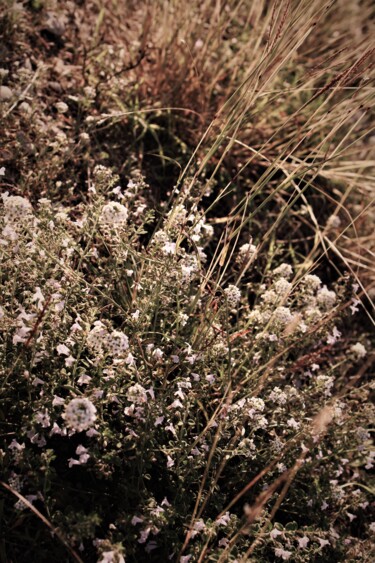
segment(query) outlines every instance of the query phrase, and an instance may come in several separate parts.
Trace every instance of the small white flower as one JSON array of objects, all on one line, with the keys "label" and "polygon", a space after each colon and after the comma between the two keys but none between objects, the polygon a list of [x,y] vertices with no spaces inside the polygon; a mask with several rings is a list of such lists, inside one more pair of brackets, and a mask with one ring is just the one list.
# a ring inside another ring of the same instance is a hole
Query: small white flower
[{"label": "small white flower", "polygon": [[362,304],[360,303],[362,302],[358,299],[354,298],[352,300],[352,305],[350,305],[350,307],[352,315],[359,311],[358,305]]},{"label": "small white flower", "polygon": [[60,406],[64,405],[65,401],[63,398],[56,395],[54,395],[54,398],[52,402],[52,406]]},{"label": "small white flower", "polygon": [[185,326],[186,325],[188,320],[189,320],[189,316],[187,314],[183,313],[180,312],[177,316],[177,319],[179,323],[181,326]]},{"label": "small white flower", "polygon": [[36,302],[37,304],[38,309],[42,309],[43,307],[43,303],[45,300],[45,299],[40,288],[41,287],[36,287],[35,290],[35,292],[32,297],[32,302]]},{"label": "small white flower", "polygon": [[81,374],[77,382],[81,385],[88,384],[91,380],[92,379],[89,375],[85,374]]},{"label": "small white flower", "polygon": [[333,327],[333,329],[332,334],[328,335],[327,339],[327,343],[331,345],[335,344],[340,338],[341,336],[341,332],[336,328],[338,327]]},{"label": "small white flower", "polygon": [[21,451],[25,448],[25,444],[19,444],[14,438],[8,447],[9,449],[14,450]]},{"label": "small white flower", "polygon": [[183,408],[183,405],[179,399],[175,399],[168,408],[171,409]]},{"label": "small white flower", "polygon": [[125,359],[125,363],[128,365],[132,366],[136,364],[135,358],[132,353],[129,352],[126,357]]},{"label": "small white flower", "polygon": [[218,542],[218,546],[221,547],[222,547],[226,548],[229,543],[229,539],[227,538],[223,538]]},{"label": "small white flower", "polygon": [[80,139],[83,144],[88,144],[90,140],[90,137],[88,133],[86,132],[81,132],[79,136]]},{"label": "small white flower", "polygon": [[32,382],[32,385],[36,387],[36,386],[40,385],[44,385],[45,382],[41,379],[37,377],[35,377]]},{"label": "small white flower", "polygon": [[100,558],[97,563],[125,563],[125,560],[123,556],[116,550],[110,550],[112,551],[107,551],[102,553]]},{"label": "small white flower", "polygon": [[275,554],[276,556],[281,558],[284,560],[289,560],[292,554],[292,552],[285,550],[282,548],[276,548],[275,550]]},{"label": "small white flower", "polygon": [[156,348],[153,352],[152,354],[155,359],[160,360],[161,360],[164,354],[162,350],[160,348]]},{"label": "small white flower", "polygon": [[310,541],[308,537],[305,534],[303,537],[298,539],[298,547],[301,549],[305,549]]},{"label": "small white flower", "polygon": [[228,510],[225,514],[218,518],[215,521],[217,525],[227,526],[230,520],[230,514]]},{"label": "small white flower", "polygon": [[46,409],[44,413],[40,412],[36,413],[35,418],[36,422],[40,424],[43,428],[48,428],[50,425],[50,417],[47,410]]},{"label": "small white flower", "polygon": [[79,445],[76,449],[76,454],[79,455],[79,459],[77,460],[73,458],[68,459],[69,464],[69,468],[73,467],[75,465],[82,465],[86,464],[90,456],[87,449],[81,445]]},{"label": "small white flower", "polygon": [[198,519],[194,524],[193,528],[194,532],[193,531],[192,538],[200,532],[206,529],[206,526],[203,520],[204,519]]},{"label": "small white flower", "polygon": [[68,347],[67,346],[63,344],[59,344],[56,348],[57,351],[59,355],[64,355],[68,356],[70,355],[70,351]]},{"label": "small white flower", "polygon": [[131,524],[134,525],[136,525],[142,523],[144,519],[142,518],[144,517],[133,516],[132,521],[131,519]]}]

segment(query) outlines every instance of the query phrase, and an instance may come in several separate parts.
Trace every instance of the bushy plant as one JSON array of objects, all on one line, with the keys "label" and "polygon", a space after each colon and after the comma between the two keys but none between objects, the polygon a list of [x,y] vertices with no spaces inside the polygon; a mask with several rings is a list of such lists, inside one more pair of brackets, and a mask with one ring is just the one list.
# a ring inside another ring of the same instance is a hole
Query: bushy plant
[{"label": "bushy plant", "polygon": [[[152,232],[155,216],[149,209],[150,188],[137,172],[123,190],[110,170],[97,166],[85,201],[78,205],[54,205],[44,197],[33,205],[23,197],[3,194],[1,248],[1,339],[3,444],[2,457],[3,486],[8,490],[4,514],[12,537],[22,527],[39,539],[39,547],[32,547],[40,560],[64,559],[69,545],[73,559],[88,561],[199,561],[340,560],[348,549],[356,559],[364,556],[369,531],[365,523],[370,501],[366,473],[374,466],[367,424],[374,412],[368,400],[371,385],[364,379],[369,341],[355,342],[345,335],[345,326],[358,308],[357,288],[347,276],[328,288],[314,272],[304,272],[300,264],[261,259],[258,240],[232,246],[228,274],[220,277],[221,266],[214,266],[212,252],[217,236],[199,206],[182,189]],[[26,538],[11,548],[12,560],[23,561]],[[43,515],[59,535],[51,534],[39,516]]]}]

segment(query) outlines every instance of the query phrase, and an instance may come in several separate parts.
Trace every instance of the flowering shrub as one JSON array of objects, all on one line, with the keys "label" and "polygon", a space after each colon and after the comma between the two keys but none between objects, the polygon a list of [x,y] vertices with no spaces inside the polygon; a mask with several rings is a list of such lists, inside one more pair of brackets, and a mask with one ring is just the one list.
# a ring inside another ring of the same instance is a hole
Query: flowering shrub
[{"label": "flowering shrub", "polygon": [[[368,399],[371,387],[364,377],[370,343],[365,334],[358,343],[344,334],[357,309],[357,288],[346,277],[332,287],[298,265],[279,260],[267,267],[255,242],[234,245],[227,276],[222,276],[213,256],[219,239],[194,200],[183,201],[183,192],[159,220],[151,210],[149,188],[143,178],[132,179],[124,190],[109,170],[98,166],[86,202],[75,205],[57,205],[44,197],[32,205],[26,198],[4,194],[1,212],[1,305],[0,309],[2,384],[2,478],[9,494],[5,509],[11,526],[27,525],[39,538],[50,559],[65,559],[68,545],[73,559],[106,563],[130,561],[317,561],[364,560],[371,530],[366,522],[370,507],[370,494],[366,474],[374,466],[368,425],[374,411]],[[54,537],[35,515],[35,510],[47,518],[60,534]]]}]

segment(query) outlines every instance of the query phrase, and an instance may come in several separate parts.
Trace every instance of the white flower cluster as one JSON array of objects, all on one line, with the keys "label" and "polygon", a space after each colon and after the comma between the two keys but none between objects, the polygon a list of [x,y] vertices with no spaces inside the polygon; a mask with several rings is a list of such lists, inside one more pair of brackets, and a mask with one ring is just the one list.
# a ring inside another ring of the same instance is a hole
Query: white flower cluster
[{"label": "white flower cluster", "polygon": [[254,245],[250,243],[245,243],[240,247],[236,258],[236,262],[241,264],[245,262],[248,262],[254,258],[257,252],[257,247]]},{"label": "white flower cluster", "polygon": [[129,341],[127,336],[122,331],[115,330],[110,333],[101,321],[96,321],[93,328],[90,331],[87,337],[87,346],[96,354],[100,355],[104,353],[107,353],[112,356],[117,357],[121,357],[129,348]]},{"label": "white flower cluster", "polygon": [[93,426],[96,419],[96,408],[90,400],[86,398],[74,398],[65,406],[65,412],[63,416],[68,427],[79,432],[86,430]]},{"label": "white flower cluster", "polygon": [[333,376],[319,375],[316,381],[318,386],[319,386],[325,389],[324,394],[326,396],[331,396],[331,391],[335,380]]},{"label": "white flower cluster", "polygon": [[311,274],[307,274],[303,279],[302,281],[302,285],[305,291],[311,292],[315,292],[319,289],[321,285],[321,281],[319,277],[315,275]]},{"label": "white flower cluster", "polygon": [[[275,305],[289,295],[292,289],[292,284],[284,277],[280,277],[275,280],[271,288],[264,292],[261,298],[263,302],[267,304],[271,304]],[[286,273],[289,278],[289,270]]]},{"label": "white flower cluster", "polygon": [[100,221],[103,225],[113,227],[119,227],[125,225],[127,221],[128,217],[128,209],[123,205],[114,201],[112,201],[103,206],[100,217]]},{"label": "white flower cluster", "polygon": [[264,290],[259,302],[249,314],[249,319],[252,325],[260,329],[264,327],[265,331],[256,335],[257,340],[261,338],[271,341],[277,341],[281,332],[285,335],[289,335],[296,331],[302,333],[306,332],[309,326],[317,322],[335,305],[337,298],[336,293],[325,286],[321,286],[321,281],[318,276],[309,274],[305,276],[296,287],[292,295],[293,284],[286,279],[292,277],[293,271],[290,265],[284,263],[272,271],[273,283],[268,289],[265,284],[260,287]]},{"label": "white flower cluster", "polygon": [[233,285],[229,285],[224,291],[225,296],[229,307],[231,308],[235,308],[238,304],[241,298],[241,293],[239,289],[235,286]]},{"label": "white flower cluster", "polygon": [[197,260],[195,256],[191,255],[187,255],[180,263],[182,279],[182,282],[189,283],[197,272],[199,271],[199,265]]},{"label": "white flower cluster", "polygon": [[278,306],[274,311],[273,318],[274,323],[279,326],[285,326],[293,321],[294,317],[294,316],[289,307],[282,306]]},{"label": "white flower cluster", "polygon": [[106,344],[109,353],[113,356],[119,357],[123,355],[127,351],[129,347],[129,341],[127,336],[123,332],[115,330],[108,335]]},{"label": "white flower cluster", "polygon": [[91,350],[92,352],[100,354],[103,353],[107,340],[108,332],[104,324],[100,321],[96,321],[94,324],[94,328],[90,331],[87,337],[87,342],[86,340],[87,345]]},{"label": "white flower cluster", "polygon": [[269,398],[271,401],[276,403],[280,405],[283,405],[287,403],[288,397],[286,393],[279,387],[275,386],[277,387],[274,387],[269,396]]},{"label": "white flower cluster", "polygon": [[198,243],[203,240],[206,242],[211,239],[214,233],[214,230],[212,226],[205,223],[204,217],[200,218],[197,222],[194,215],[188,217],[189,222],[193,223],[192,230],[191,238],[194,242]]},{"label": "white flower cluster", "polygon": [[[34,218],[31,204],[27,199],[20,196],[9,196],[7,192],[1,196],[3,200],[4,208],[4,227],[1,234],[9,241],[14,241],[18,240],[20,232],[23,228],[31,225]],[[8,242],[4,243],[8,245]]]},{"label": "white flower cluster", "polygon": [[274,291],[276,292],[277,296],[282,296],[286,295],[290,292],[292,288],[292,284],[285,279],[285,278],[281,277],[281,278],[277,280],[274,284]]},{"label": "white flower cluster", "polygon": [[93,173],[95,184],[99,189],[109,187],[116,179],[113,175],[112,171],[108,168],[102,165],[97,165],[94,169]]},{"label": "white flower cluster", "polygon": [[181,204],[180,204],[171,209],[167,216],[167,221],[166,225],[167,229],[179,228],[186,223],[188,213],[185,207]]},{"label": "white flower cluster", "polygon": [[4,205],[5,215],[5,221],[8,223],[17,224],[22,223],[25,219],[29,219],[32,215],[32,207],[30,202],[26,198],[19,196],[10,196],[7,194],[3,194],[2,197]]},{"label": "white flower cluster", "polygon": [[152,243],[155,244],[163,244],[167,242],[168,241],[168,237],[167,233],[163,230],[159,230],[153,234]]},{"label": "white flower cluster", "polygon": [[176,243],[170,239],[169,235],[163,230],[158,230],[154,235],[152,241],[152,245],[156,245],[161,247],[161,251],[163,255],[176,255]]},{"label": "white flower cluster", "polygon": [[206,245],[212,237],[214,233],[214,230],[212,226],[206,224],[205,217],[194,208],[194,210],[189,212],[182,204],[180,204],[171,209],[167,216],[164,227],[167,237],[174,237],[182,231],[183,226],[189,234],[189,238],[196,244]]},{"label": "white flower cluster", "polygon": [[228,412],[236,417],[239,413],[241,414],[245,413],[251,422],[250,426],[252,431],[254,432],[260,429],[265,429],[268,425],[268,421],[266,417],[262,414],[265,409],[265,404],[262,398],[254,397],[250,398],[243,398],[239,400],[229,407]]},{"label": "white flower cluster", "polygon": [[322,288],[318,290],[317,295],[317,301],[318,303],[323,309],[328,310],[332,308],[335,305],[336,301],[336,296],[335,292],[330,290],[325,286],[322,287]]},{"label": "white flower cluster", "polygon": [[273,270],[273,274],[275,277],[278,276],[289,279],[293,274],[293,270],[292,267],[288,264],[287,263],[283,263],[275,269]]},{"label": "white flower cluster", "polygon": [[263,400],[263,399],[256,397],[252,397],[247,400],[247,405],[249,408],[249,414],[250,418],[252,418],[256,412],[263,412],[265,408],[265,404]]},{"label": "white flower cluster", "polygon": [[356,344],[352,345],[350,349],[352,353],[356,355],[360,359],[365,357],[367,353],[365,346],[362,343],[358,342]]},{"label": "white flower cluster", "polygon": [[143,404],[147,402],[147,396],[146,391],[140,384],[136,384],[128,388],[127,394],[127,398],[129,402],[139,405]]}]

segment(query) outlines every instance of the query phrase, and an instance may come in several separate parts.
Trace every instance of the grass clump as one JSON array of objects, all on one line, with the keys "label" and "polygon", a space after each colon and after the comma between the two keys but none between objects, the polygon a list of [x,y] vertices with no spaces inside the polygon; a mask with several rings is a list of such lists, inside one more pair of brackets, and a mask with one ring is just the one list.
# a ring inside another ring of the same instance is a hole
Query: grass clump
[{"label": "grass clump", "polygon": [[[70,560],[88,562],[187,561],[371,561],[372,444],[373,288],[373,161],[371,157],[373,101],[370,3],[338,3],[338,13],[326,2],[195,2],[181,9],[179,3],[81,2],[7,2],[0,27],[4,36],[1,111],[7,143],[1,150],[0,264],[0,314],[2,521],[0,560],[7,562]],[[341,19],[354,22],[344,37]]]}]

